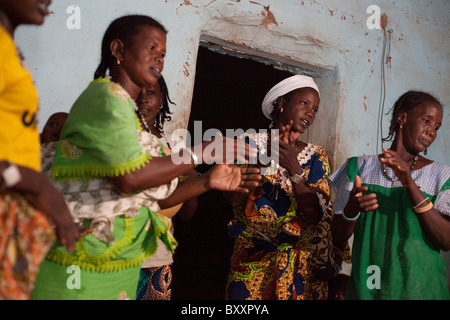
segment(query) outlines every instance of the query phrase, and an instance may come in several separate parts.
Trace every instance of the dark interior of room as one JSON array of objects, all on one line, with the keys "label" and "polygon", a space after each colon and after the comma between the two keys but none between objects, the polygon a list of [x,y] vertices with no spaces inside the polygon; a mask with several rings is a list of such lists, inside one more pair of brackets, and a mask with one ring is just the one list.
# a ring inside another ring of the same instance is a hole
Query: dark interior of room
[{"label": "dark interior of room", "polygon": [[[203,46],[199,46],[194,92],[188,130],[193,138],[194,121],[202,121],[202,133],[206,130],[212,128],[219,129],[225,136],[227,128],[232,129],[240,128],[244,130],[251,128],[256,130],[269,128],[269,120],[262,114],[261,103],[265,95],[270,88],[281,80],[291,75],[287,72],[275,69],[271,66],[249,59],[236,57],[215,52]],[[194,216],[188,221],[183,221],[178,218],[174,218],[175,236],[179,244],[174,256],[172,294],[172,300],[223,300],[225,296],[225,289],[232,247],[232,243],[228,236],[227,225],[232,216],[232,208],[225,202],[222,191],[210,191],[198,197],[198,207]],[[203,165],[196,168],[198,172],[204,173],[211,167]]]}]

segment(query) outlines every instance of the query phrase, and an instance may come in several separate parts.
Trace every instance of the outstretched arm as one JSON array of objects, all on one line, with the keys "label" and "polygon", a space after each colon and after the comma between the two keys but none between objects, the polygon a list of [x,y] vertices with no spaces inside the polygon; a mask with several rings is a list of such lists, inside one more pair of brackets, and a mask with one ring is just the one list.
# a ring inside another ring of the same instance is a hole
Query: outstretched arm
[{"label": "outstretched arm", "polygon": [[168,198],[158,201],[161,208],[169,208],[187,200],[200,195],[212,189],[223,191],[229,191],[247,194],[250,188],[256,187],[261,179],[258,168],[240,168],[227,165],[217,165],[201,176],[191,178],[184,181],[179,184],[174,192]]},{"label": "outstretched arm", "polygon": [[[163,157],[154,157],[141,169],[134,172],[126,173],[118,177],[112,178],[110,180],[118,190],[125,193],[136,192],[164,184],[194,168],[196,164],[203,163],[209,164],[216,163],[227,163],[227,161],[238,159],[239,161],[243,161],[250,156],[256,156],[256,151],[247,144],[243,144],[241,149],[236,140],[224,138],[218,138],[212,141],[207,141],[202,144],[202,153],[198,155],[193,155],[195,150],[193,149],[189,152],[182,148],[178,153]],[[207,148],[211,149],[216,152],[204,152]],[[173,158],[182,159],[178,162],[174,161]],[[196,157],[198,162],[194,161]]]}]

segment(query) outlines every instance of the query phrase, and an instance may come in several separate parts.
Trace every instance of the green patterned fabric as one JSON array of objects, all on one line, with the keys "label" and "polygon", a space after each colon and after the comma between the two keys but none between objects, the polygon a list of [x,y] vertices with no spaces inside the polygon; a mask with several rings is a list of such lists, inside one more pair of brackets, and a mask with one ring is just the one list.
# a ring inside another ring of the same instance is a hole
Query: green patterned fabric
[{"label": "green patterned fabric", "polygon": [[[156,214],[143,209],[138,216],[129,218],[121,216],[115,218],[114,231],[115,245],[108,245],[92,235],[88,235],[78,240],[74,254],[69,254],[64,247],[57,243],[52,248],[41,266],[38,274],[32,299],[37,300],[100,300],[135,299],[136,290],[139,277],[140,267],[144,259],[154,253],[156,249],[151,240],[155,237],[155,232],[150,223],[150,219],[154,220],[159,218]],[[76,274],[70,266],[78,267],[80,288],[74,287]]]},{"label": "green patterned fabric", "polygon": [[[113,177],[133,170],[137,170],[152,158],[164,155],[163,146],[156,137],[142,130],[134,110],[134,103],[126,91],[120,86],[106,79],[99,79],[92,82],[75,103],[63,128],[61,141],[42,145],[42,161],[43,173],[49,177],[53,176],[55,186],[65,197],[75,223],[92,228],[93,232],[78,240],[73,254],[67,252],[65,247],[57,243],[52,247],[40,268],[32,299],[94,300],[111,299],[135,299],[140,270],[144,261],[157,251],[158,237],[167,248],[173,252],[177,244],[170,232],[170,219],[158,213],[160,209],[158,200],[166,198],[176,189],[178,178],[164,184],[135,193],[125,194],[117,190],[105,177]],[[73,283],[78,283],[81,287],[75,287]]]},{"label": "green patterned fabric", "polygon": [[99,177],[111,177],[137,170],[145,165],[151,157],[143,152],[135,133],[140,126],[134,111],[134,102],[127,92],[119,85],[107,79],[100,78],[91,82],[87,88],[74,103],[62,131],[57,147],[52,173],[53,179],[58,180],[71,178],[84,179]]}]

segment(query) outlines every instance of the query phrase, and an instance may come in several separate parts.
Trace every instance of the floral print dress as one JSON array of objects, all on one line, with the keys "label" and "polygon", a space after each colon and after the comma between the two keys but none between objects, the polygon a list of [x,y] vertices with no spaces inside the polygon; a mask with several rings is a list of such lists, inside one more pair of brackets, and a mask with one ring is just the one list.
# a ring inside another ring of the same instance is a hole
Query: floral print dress
[{"label": "floral print dress", "polygon": [[[231,261],[227,290],[227,300],[286,300],[327,299],[327,283],[312,279],[314,269],[329,262],[334,263],[330,226],[333,215],[330,200],[330,190],[327,178],[329,171],[328,157],[323,147],[308,143],[304,150],[298,154],[298,160],[302,167],[309,185],[317,194],[323,213],[321,221],[315,225],[310,224],[301,213],[301,208],[297,211],[297,206],[292,186],[286,170],[273,161],[263,177],[261,184],[245,201],[234,207],[234,217],[229,226],[230,235],[235,240]],[[267,136],[257,134],[250,137],[259,147],[267,140]]]}]

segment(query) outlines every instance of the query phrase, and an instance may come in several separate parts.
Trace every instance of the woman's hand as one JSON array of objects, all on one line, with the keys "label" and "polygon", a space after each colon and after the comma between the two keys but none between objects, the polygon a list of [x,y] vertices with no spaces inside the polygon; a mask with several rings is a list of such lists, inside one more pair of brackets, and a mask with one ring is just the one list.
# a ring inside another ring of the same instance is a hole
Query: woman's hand
[{"label": "woman's hand", "polygon": [[258,150],[241,140],[231,138],[220,135],[216,135],[212,141],[204,143],[202,147],[202,163],[207,164],[231,164],[237,162],[239,164],[247,164],[249,163],[248,159],[257,157]]},{"label": "woman's hand", "polygon": [[284,141],[284,142],[292,145],[295,146],[298,139],[300,135],[300,132],[298,132],[290,131],[291,128],[293,123],[293,120],[292,120],[286,125],[282,126],[279,132],[279,136],[280,140]]},{"label": "woman's hand", "polygon": [[384,157],[380,157],[381,163],[386,166],[391,168],[394,172],[396,176],[405,188],[412,180],[410,173],[410,167],[394,150],[384,149],[383,153]]},{"label": "woman's hand", "polygon": [[222,164],[223,165],[216,165],[205,174],[208,179],[208,188],[213,189],[224,191],[232,191],[237,192],[248,193],[257,187],[262,178],[260,174],[260,168],[240,168]]},{"label": "woman's hand", "polygon": [[350,194],[346,207],[344,209],[346,218],[352,218],[357,216],[359,212],[369,212],[375,210],[378,206],[378,205],[375,193],[364,195],[362,194],[369,189],[363,185],[362,187],[362,182],[360,176],[356,174],[354,186]]},{"label": "woman's hand", "polygon": [[293,122],[291,119],[290,123],[282,127],[280,131],[279,138],[279,164],[288,171],[289,175],[302,174],[303,170],[297,159],[298,154],[297,143],[300,132],[289,131]]},{"label": "woman's hand", "polygon": [[22,194],[28,200],[33,207],[49,217],[55,226],[56,235],[60,243],[65,246],[69,252],[75,251],[75,242],[81,236],[78,228],[74,223],[65,199],[47,178],[43,174],[23,166],[17,166],[20,172],[22,179],[9,190]]}]

